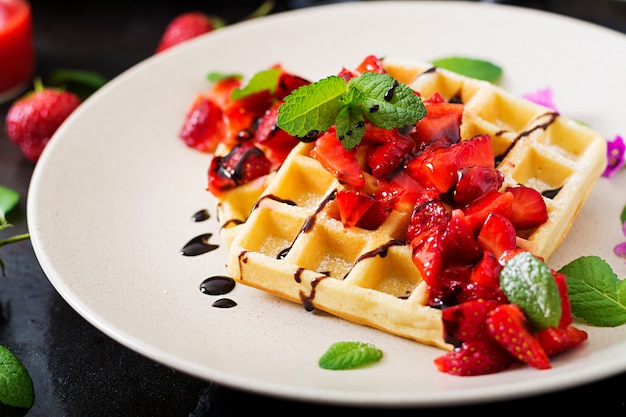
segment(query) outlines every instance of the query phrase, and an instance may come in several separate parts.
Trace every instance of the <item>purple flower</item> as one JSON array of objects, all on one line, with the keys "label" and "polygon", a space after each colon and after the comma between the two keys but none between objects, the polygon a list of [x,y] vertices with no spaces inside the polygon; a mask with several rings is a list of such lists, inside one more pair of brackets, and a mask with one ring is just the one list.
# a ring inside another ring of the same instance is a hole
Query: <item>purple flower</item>
[{"label": "purple flower", "polygon": [[625,163],[625,153],[626,145],[622,137],[618,135],[614,139],[613,141],[607,141],[607,167],[601,176],[609,178],[623,167]]},{"label": "purple flower", "polygon": [[550,88],[545,88],[523,95],[523,98],[535,103],[549,108],[558,113],[558,111],[553,101],[553,90]]},{"label": "purple flower", "polygon": [[[618,256],[626,258],[626,241],[615,246],[614,251],[614,253]],[[626,235],[626,223],[625,221],[622,225],[622,231],[625,237]]]}]

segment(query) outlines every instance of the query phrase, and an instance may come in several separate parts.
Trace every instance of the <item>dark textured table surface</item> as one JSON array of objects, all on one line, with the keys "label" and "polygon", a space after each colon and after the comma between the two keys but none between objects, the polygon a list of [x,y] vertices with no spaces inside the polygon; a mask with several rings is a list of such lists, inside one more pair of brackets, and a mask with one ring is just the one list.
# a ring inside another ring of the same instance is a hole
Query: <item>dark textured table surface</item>
[{"label": "dark textured table surface", "polygon": [[[334,408],[255,395],[194,378],[149,360],[114,341],[84,320],[58,295],[39,266],[29,241],[2,247],[1,252],[7,264],[7,277],[0,278],[0,344],[5,345],[21,359],[33,379],[36,398],[33,408],[26,410],[0,405],[0,416],[154,416],[237,416],[261,410],[280,415],[319,415],[326,411],[349,412],[362,415],[385,415],[391,410],[373,409]],[[166,24],[179,13],[193,9],[223,16],[233,22],[247,15],[260,3],[247,0],[205,1],[124,2],[117,0],[102,2],[32,0],[38,65],[37,74],[45,80],[56,68],[90,69],[111,78],[151,55]],[[486,411],[497,412],[541,410],[549,405],[555,409],[572,410],[586,403],[590,409],[623,415],[626,410],[626,372],[594,383],[536,397],[451,409],[395,409],[393,414],[406,415],[427,411],[439,413],[450,411]],[[504,3],[536,8],[568,15],[603,25],[626,33],[626,1],[565,1],[509,1]],[[34,165],[26,160],[8,139],[3,124],[0,130],[0,184],[16,189],[23,197],[20,205],[10,218],[15,233],[27,232],[25,213],[28,188]],[[314,5],[312,0],[276,2],[275,12]],[[3,122],[9,103],[0,106],[0,116]]]}]

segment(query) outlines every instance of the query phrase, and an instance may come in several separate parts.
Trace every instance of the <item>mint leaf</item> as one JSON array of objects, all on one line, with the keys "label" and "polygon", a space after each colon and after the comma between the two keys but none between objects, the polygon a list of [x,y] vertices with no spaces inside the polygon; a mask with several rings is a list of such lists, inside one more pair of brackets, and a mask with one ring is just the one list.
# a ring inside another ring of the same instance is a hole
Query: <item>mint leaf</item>
[{"label": "mint leaf", "polygon": [[27,370],[16,356],[8,349],[0,344],[0,402],[10,406],[27,408],[31,407],[34,401],[34,394],[33,383]]},{"label": "mint leaf", "polygon": [[207,80],[210,82],[214,83],[227,79],[241,79],[244,77],[240,74],[227,73],[217,72],[210,72],[207,76]]},{"label": "mint leaf", "polygon": [[528,252],[523,252],[516,255],[507,262],[500,273],[500,280],[501,288],[511,303],[517,304],[522,310],[531,324],[537,329],[557,327],[561,316],[561,301],[558,288],[550,269],[543,261]]},{"label": "mint leaf", "polygon": [[338,138],[346,149],[351,149],[359,143],[363,137],[365,132],[365,125],[362,113],[352,111],[351,107],[345,107],[340,110],[335,122],[337,135]]},{"label": "mint leaf", "polygon": [[366,72],[359,77],[351,79],[348,84],[349,88],[359,90],[364,100],[357,105],[370,122],[379,127],[386,129],[399,128],[415,124],[420,119],[426,115],[426,110],[421,100],[410,87],[398,82],[388,74],[382,74]]},{"label": "mint leaf", "polygon": [[344,104],[339,100],[347,91],[347,84],[344,79],[338,76],[330,76],[314,83],[305,85],[295,90],[284,99],[284,103],[279,108],[277,120],[277,125],[291,135],[301,138],[309,136],[314,136],[318,133],[326,130],[334,123]]},{"label": "mint leaf", "polygon": [[464,57],[446,57],[430,61],[433,65],[473,78],[484,80],[493,83],[497,83],[500,79],[502,75],[502,68],[488,61]]},{"label": "mint leaf", "polygon": [[319,358],[319,366],[324,369],[337,370],[353,369],[377,362],[381,359],[383,355],[382,351],[375,347],[374,345],[362,342],[350,341],[336,342]]},{"label": "mint leaf", "polygon": [[247,85],[242,88],[234,89],[231,94],[231,99],[236,100],[252,94],[268,90],[272,94],[276,91],[281,70],[277,68],[271,68],[257,73],[250,79]]},{"label": "mint leaf", "polygon": [[13,209],[17,204],[19,202],[20,196],[18,192],[12,189],[0,185],[0,226],[6,222],[6,217],[7,213]]},{"label": "mint leaf", "polygon": [[364,124],[365,118],[376,126],[386,129],[398,128],[413,125],[426,114],[426,110],[419,96],[407,86],[399,83],[389,75],[370,72],[366,72],[347,82],[339,76],[330,76],[317,82],[300,87],[286,97],[278,112],[277,125],[291,135],[300,138],[313,138],[319,133],[328,129],[334,124],[337,130],[337,135],[346,149],[351,149],[359,143],[364,134]]},{"label": "mint leaf", "polygon": [[608,327],[618,326],[626,323],[626,281],[618,278],[606,261],[597,256],[586,256],[577,259],[562,267],[559,271],[566,275],[572,314],[595,326]]}]

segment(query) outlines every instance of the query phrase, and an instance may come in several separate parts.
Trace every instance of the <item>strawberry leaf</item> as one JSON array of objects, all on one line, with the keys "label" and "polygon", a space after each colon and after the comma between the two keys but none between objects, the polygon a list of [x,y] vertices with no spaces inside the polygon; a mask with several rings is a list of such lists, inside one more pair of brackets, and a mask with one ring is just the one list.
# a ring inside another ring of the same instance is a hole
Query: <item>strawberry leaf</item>
[{"label": "strawberry leaf", "polygon": [[566,275],[569,296],[572,310],[572,314],[595,326],[608,327],[618,326],[626,323],[626,280],[620,280],[613,271],[606,261],[597,256],[584,256],[573,261],[558,270]]},{"label": "strawberry leaf", "polygon": [[345,341],[335,343],[319,358],[319,366],[324,369],[339,370],[351,369],[364,366],[373,363],[377,362],[382,358],[383,354],[378,348],[368,343],[352,341]]}]

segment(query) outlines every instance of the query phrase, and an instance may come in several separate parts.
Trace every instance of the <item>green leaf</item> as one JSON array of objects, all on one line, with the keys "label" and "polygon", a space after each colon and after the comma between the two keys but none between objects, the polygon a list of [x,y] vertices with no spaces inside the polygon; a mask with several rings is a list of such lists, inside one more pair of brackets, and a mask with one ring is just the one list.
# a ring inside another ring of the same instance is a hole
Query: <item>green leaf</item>
[{"label": "green leaf", "polygon": [[210,72],[207,76],[207,80],[210,82],[215,83],[226,79],[230,79],[232,78],[237,79],[241,79],[244,77],[240,74],[227,73],[217,72]]},{"label": "green leaf", "polygon": [[54,71],[51,77],[51,82],[57,85],[65,85],[75,83],[88,87],[94,90],[98,89],[108,82],[107,78],[96,72],[83,70],[62,69]]},{"label": "green leaf", "polygon": [[426,115],[426,110],[419,96],[407,86],[399,83],[388,74],[366,72],[347,82],[339,76],[331,76],[314,83],[299,88],[286,97],[279,110],[277,125],[291,135],[301,138],[316,136],[314,133],[324,132],[335,123],[338,137],[346,149],[351,149],[360,142],[364,134],[365,118],[375,125],[384,129],[399,128],[412,125]]},{"label": "green leaf", "polygon": [[20,194],[16,191],[7,187],[0,185],[0,224],[4,223],[6,216],[18,203],[20,198]]},{"label": "green leaf", "polygon": [[30,408],[34,401],[34,392],[32,380],[28,372],[19,359],[9,350],[0,344],[0,402],[10,406],[26,408]]},{"label": "green leaf", "polygon": [[626,222],[626,206],[625,206],[622,211],[620,217],[620,219],[622,224]]},{"label": "green leaf", "polygon": [[501,288],[511,303],[519,305],[529,321],[536,329],[540,329],[558,326],[562,312],[561,307],[561,301],[558,288],[550,269],[543,261],[528,252],[523,252],[516,255],[507,262],[500,273],[500,280]]},{"label": "green leaf", "polygon": [[488,61],[464,57],[459,57],[455,56],[442,58],[431,61],[432,64],[438,67],[446,69],[457,73],[466,76],[487,81],[493,83],[497,83],[500,79],[502,75],[502,68]]},{"label": "green leaf", "polygon": [[573,315],[582,319],[595,326],[608,327],[618,326],[626,323],[626,281],[619,279],[607,262],[597,256],[586,256],[577,259],[562,267],[559,271],[566,275],[569,297]]},{"label": "green leaf", "polygon": [[271,68],[257,73],[251,78],[247,85],[242,88],[234,89],[231,94],[231,99],[236,100],[252,94],[264,91],[268,91],[272,94],[276,91],[281,70],[277,68]]},{"label": "green leaf", "polygon": [[51,75],[50,84],[72,92],[78,96],[82,100],[84,100],[108,82],[107,78],[96,72],[84,70],[64,69],[58,69]]},{"label": "green leaf", "polygon": [[347,91],[347,84],[344,79],[338,76],[330,76],[314,83],[303,86],[295,90],[286,97],[278,112],[277,125],[291,135],[302,138],[308,136],[310,132],[323,132],[333,125],[344,104],[340,99]]},{"label": "green leaf", "polygon": [[336,119],[336,135],[346,149],[351,149],[359,143],[365,134],[365,123],[361,112],[353,112],[350,107],[343,107]]},{"label": "green leaf", "polygon": [[389,75],[369,72],[365,72],[359,77],[351,79],[347,87],[359,90],[364,100],[360,107],[369,121],[375,125],[384,129],[400,128],[414,124],[426,115],[426,110],[419,96],[408,86],[399,83]]},{"label": "green leaf", "polygon": [[379,361],[383,355],[382,351],[375,347],[374,345],[362,342],[350,341],[336,342],[321,356],[318,363],[321,368],[333,370],[343,370],[356,368],[371,364]]}]

